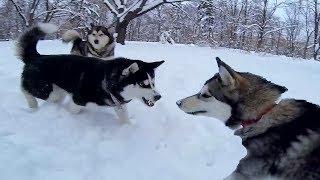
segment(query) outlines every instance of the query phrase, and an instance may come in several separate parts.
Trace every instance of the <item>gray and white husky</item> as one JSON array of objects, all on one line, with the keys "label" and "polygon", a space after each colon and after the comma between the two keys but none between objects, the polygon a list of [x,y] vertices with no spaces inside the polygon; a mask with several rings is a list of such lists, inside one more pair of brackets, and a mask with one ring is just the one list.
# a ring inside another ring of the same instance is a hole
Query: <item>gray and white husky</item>
[{"label": "gray and white husky", "polygon": [[281,94],[288,90],[284,87],[273,83],[255,74],[240,72],[234,70],[217,57],[217,63],[219,68],[219,72],[206,82],[199,93],[181,100],[177,101],[177,105],[186,113],[194,115],[201,115],[216,118],[232,129],[239,128],[234,133],[242,138],[242,144],[247,150],[247,154],[239,163],[235,171],[227,179],[244,180],[266,179],[270,178],[274,179],[301,180],[320,180],[320,107],[304,100],[284,99],[277,103],[277,101]]},{"label": "gray and white husky", "polygon": [[91,23],[91,28],[87,29],[87,36],[86,40],[82,40],[78,32],[74,30],[69,30],[65,32],[62,36],[62,40],[67,43],[69,42],[73,42],[73,45],[71,50],[71,54],[78,55],[80,55],[88,57],[93,57],[100,58],[105,60],[109,60],[114,58],[115,40],[113,36],[106,27],[102,26],[98,26]]},{"label": "gray and white husky", "polygon": [[80,56],[76,55],[42,55],[38,53],[36,47],[38,41],[48,33],[52,33],[57,30],[56,26],[49,24],[42,24],[31,29],[23,34],[18,41],[18,56],[25,63],[21,77],[21,89],[26,98],[29,107],[33,109],[38,107],[37,98],[53,102],[60,102],[68,93],[72,97],[70,103],[70,112],[77,113],[89,102],[94,103],[100,106],[110,106],[114,107],[119,119],[124,122],[128,122],[128,114],[126,108],[126,104],[132,99],[139,99],[149,107],[153,106],[161,97],[155,87],[155,69],[165,61],[148,63],[138,60],[131,60],[124,58],[118,58],[114,60],[105,61],[98,58]]}]

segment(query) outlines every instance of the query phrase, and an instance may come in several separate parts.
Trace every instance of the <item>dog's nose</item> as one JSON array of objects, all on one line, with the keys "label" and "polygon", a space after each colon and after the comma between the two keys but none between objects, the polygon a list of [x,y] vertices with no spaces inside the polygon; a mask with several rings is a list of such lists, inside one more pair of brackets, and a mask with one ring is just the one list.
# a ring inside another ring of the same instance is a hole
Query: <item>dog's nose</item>
[{"label": "dog's nose", "polygon": [[161,97],[161,95],[158,95],[154,96],[155,101],[159,100]]},{"label": "dog's nose", "polygon": [[97,44],[100,42],[98,40],[94,40],[94,43]]},{"label": "dog's nose", "polygon": [[182,103],[182,101],[180,100],[175,103],[180,107],[181,107]]}]

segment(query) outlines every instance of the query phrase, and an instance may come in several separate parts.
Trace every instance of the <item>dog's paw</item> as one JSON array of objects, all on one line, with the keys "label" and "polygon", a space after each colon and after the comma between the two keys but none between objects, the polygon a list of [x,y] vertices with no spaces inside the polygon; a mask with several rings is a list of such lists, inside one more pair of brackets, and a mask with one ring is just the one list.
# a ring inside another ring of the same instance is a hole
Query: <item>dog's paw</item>
[{"label": "dog's paw", "polygon": [[82,108],[69,108],[69,112],[72,114],[79,114],[82,110]]},{"label": "dog's paw", "polygon": [[130,124],[131,123],[129,118],[119,118],[120,123],[123,124]]},{"label": "dog's paw", "polygon": [[79,114],[82,110],[82,106],[77,105],[71,102],[69,105],[69,108],[68,109],[70,113],[75,114]]},{"label": "dog's paw", "polygon": [[32,107],[29,106],[27,109],[28,112],[32,113],[37,111],[38,110],[38,106]]},{"label": "dog's paw", "polygon": [[35,98],[32,98],[28,99],[28,108],[30,109],[34,109],[34,110],[38,109],[38,103],[36,99]]}]

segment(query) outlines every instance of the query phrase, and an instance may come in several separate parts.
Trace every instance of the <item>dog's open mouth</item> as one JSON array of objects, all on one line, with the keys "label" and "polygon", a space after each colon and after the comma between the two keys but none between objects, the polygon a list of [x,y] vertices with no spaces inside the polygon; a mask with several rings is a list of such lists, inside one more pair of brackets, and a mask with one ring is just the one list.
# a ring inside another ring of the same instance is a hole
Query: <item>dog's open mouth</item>
[{"label": "dog's open mouth", "polygon": [[148,106],[150,107],[154,106],[154,102],[151,101],[146,99],[143,97],[142,98],[143,102]]},{"label": "dog's open mouth", "polygon": [[191,112],[187,112],[187,114],[195,115],[203,113],[204,113],[208,112],[206,111],[202,110],[204,111],[197,111]]}]

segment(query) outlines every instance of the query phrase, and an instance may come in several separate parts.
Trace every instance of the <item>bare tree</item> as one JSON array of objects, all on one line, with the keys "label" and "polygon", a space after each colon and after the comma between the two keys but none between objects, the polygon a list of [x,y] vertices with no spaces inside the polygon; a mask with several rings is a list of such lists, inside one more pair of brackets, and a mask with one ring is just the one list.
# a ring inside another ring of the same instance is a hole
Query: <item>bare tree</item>
[{"label": "bare tree", "polygon": [[136,0],[132,1],[124,0],[104,0],[104,3],[110,10],[114,15],[116,19],[116,31],[118,35],[117,38],[117,42],[123,44],[124,44],[127,30],[129,24],[132,20],[149,12],[163,4],[168,3],[173,3],[185,1],[187,0]]},{"label": "bare tree", "polygon": [[316,61],[317,60],[320,48],[319,43],[320,43],[319,38],[319,24],[320,18],[318,6],[318,0],[314,0],[313,6],[314,18],[314,31],[313,48],[313,57]]},{"label": "bare tree", "polygon": [[[52,22],[58,24],[62,31],[73,28],[81,31],[92,22],[103,25],[115,25],[116,31],[119,35],[118,42],[123,43],[128,32],[127,40],[140,41],[158,41],[161,34],[166,31],[170,33],[173,40],[177,43],[189,43],[203,45],[218,46],[265,52],[296,57],[311,58],[318,60],[320,51],[319,28],[320,23],[319,0],[296,0],[278,4],[276,0],[256,0],[252,1],[246,0],[201,0],[197,1],[191,0],[187,3],[177,3],[185,0],[70,0],[5,0],[0,6],[0,40],[16,39],[24,29],[40,22]],[[283,4],[288,13],[280,19],[275,11]],[[60,37],[58,32],[55,37]]]},{"label": "bare tree", "polygon": [[68,7],[69,3],[68,1],[58,0],[51,1],[49,0],[37,0],[25,1],[9,0],[13,5],[17,13],[17,14],[21,19],[25,28],[28,28],[34,25],[35,23],[40,22],[48,22],[52,20],[52,18],[57,17],[61,17],[61,13],[65,13],[62,15],[77,14],[79,13],[73,11]]},{"label": "bare tree", "polygon": [[308,51],[312,48],[313,50],[313,45],[310,45],[311,38],[314,32],[312,18],[312,13],[311,9],[312,9],[310,4],[308,1],[309,0],[305,1],[297,2],[300,4],[301,8],[301,13],[303,17],[303,21],[305,33],[306,38],[305,41],[303,50],[303,54],[302,56],[303,58],[307,58]]},{"label": "bare tree", "polygon": [[285,22],[286,30],[286,38],[288,46],[287,45],[288,56],[294,56],[295,49],[298,47],[294,44],[297,43],[297,39],[300,34],[301,27],[300,16],[300,8],[299,4],[295,3],[290,3],[286,8],[286,18]]},{"label": "bare tree", "polygon": [[257,31],[258,35],[257,48],[259,50],[261,50],[264,39],[264,37],[270,33],[281,30],[283,28],[275,27],[273,26],[274,20],[274,14],[277,9],[282,3],[277,3],[277,1],[272,5],[270,7],[269,2],[269,0],[263,0],[262,3],[262,5],[257,17],[258,17],[257,22],[255,25],[258,29]]}]

